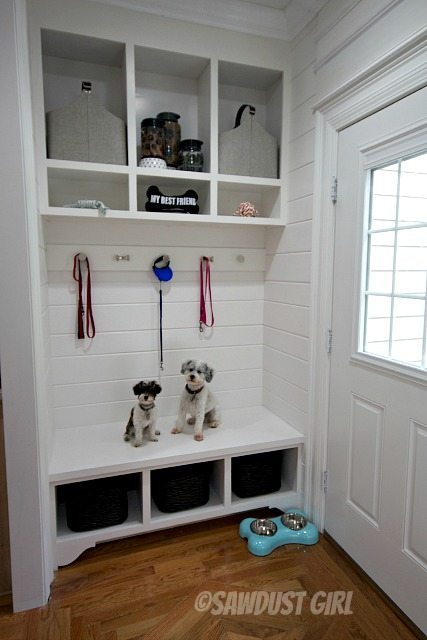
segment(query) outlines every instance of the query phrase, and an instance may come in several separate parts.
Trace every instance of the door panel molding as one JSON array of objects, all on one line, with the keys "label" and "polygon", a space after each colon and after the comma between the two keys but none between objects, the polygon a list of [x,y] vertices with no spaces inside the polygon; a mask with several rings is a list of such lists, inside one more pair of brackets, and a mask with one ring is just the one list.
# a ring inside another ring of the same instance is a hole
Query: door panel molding
[{"label": "door panel molding", "polygon": [[385,408],[379,404],[361,397],[355,394],[351,394],[350,443],[348,461],[349,470],[346,503],[360,514],[374,527],[379,528],[379,503],[381,483],[381,458]]},{"label": "door panel molding", "polygon": [[410,436],[408,462],[407,488],[406,495],[404,536],[403,551],[414,561],[427,571],[427,546],[425,534],[427,527],[427,513],[425,505],[425,488],[427,484],[427,426],[411,419],[410,426]]}]

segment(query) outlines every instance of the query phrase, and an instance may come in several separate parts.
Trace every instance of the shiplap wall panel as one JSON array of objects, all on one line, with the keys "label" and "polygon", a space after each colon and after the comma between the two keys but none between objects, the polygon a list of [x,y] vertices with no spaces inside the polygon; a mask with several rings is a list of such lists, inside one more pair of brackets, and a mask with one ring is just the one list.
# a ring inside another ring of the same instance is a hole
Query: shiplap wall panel
[{"label": "shiplap wall panel", "polygon": [[181,225],[171,222],[128,221],[101,219],[88,219],[83,221],[50,219],[45,227],[45,236],[47,245],[64,244],[79,244],[104,245],[125,246],[129,244],[129,237],[136,246],[146,246],[148,240],[151,247],[157,246],[162,250],[165,246],[188,247],[200,247],[205,246],[209,237],[209,247],[241,247],[262,249],[264,245],[264,238],[259,229],[248,227],[230,230],[224,233],[221,226],[213,225]]},{"label": "shiplap wall panel", "polygon": [[290,171],[296,169],[312,162],[313,162],[314,138],[314,130],[312,129],[292,141],[289,145],[289,157],[288,166]]},{"label": "shiplap wall panel", "polygon": [[272,255],[267,256],[267,276],[268,280],[285,282],[310,283],[311,252],[302,252],[300,253],[292,253]]},{"label": "shiplap wall panel", "polygon": [[310,63],[308,66],[296,75],[293,79],[293,90],[291,96],[291,100],[290,107],[292,111],[310,99],[314,97],[316,93],[315,82],[315,77],[313,67]]},{"label": "shiplap wall panel", "polygon": [[277,350],[268,346],[264,346],[264,370],[269,372],[305,390],[308,390],[309,372],[308,362]]},{"label": "shiplap wall panel", "polygon": [[288,203],[288,210],[287,215],[288,225],[297,222],[303,222],[312,219],[313,203],[313,198],[312,194],[310,195]]},{"label": "shiplap wall panel", "polygon": [[264,340],[266,344],[277,351],[294,356],[307,362],[309,358],[309,339],[305,337],[287,332],[282,329],[276,329],[269,327],[264,327]]},{"label": "shiplap wall panel", "polygon": [[[71,340],[69,334],[51,336],[51,354],[55,357],[67,357],[86,354],[99,355],[122,353],[142,352],[150,350],[158,340],[158,329],[154,330],[106,332],[97,334],[96,340],[87,339],[79,340],[73,336]],[[164,331],[164,343],[169,351],[177,348],[190,350],[198,348],[209,349],[227,346],[240,346],[261,344],[263,329],[262,325],[233,327],[215,327],[214,331],[209,331],[202,334],[194,329],[172,329]]]},{"label": "shiplap wall panel", "polygon": [[[58,429],[127,419],[134,398],[131,387],[142,378],[159,378],[158,283],[151,270],[153,258],[168,252],[175,275],[172,281],[163,285],[164,305],[163,313],[165,366],[161,379],[163,391],[158,400],[160,416],[175,415],[184,381],[179,371],[182,361],[192,357],[205,360],[217,370],[212,385],[224,408],[261,404],[262,388],[265,242],[263,229],[237,228],[224,231],[217,227],[194,228],[170,225],[124,223],[125,230],[113,221],[92,221],[49,220],[45,226],[45,236],[47,240],[49,340],[54,421]],[[76,338],[76,284],[72,278],[72,258],[79,250],[88,254],[91,265],[93,311],[97,332],[93,340]],[[203,254],[215,257],[211,265],[215,318],[215,327],[201,334],[198,327],[199,309],[199,258]],[[116,254],[130,254],[130,263],[113,261]],[[237,255],[245,255],[245,262],[238,262]]]},{"label": "shiplap wall panel", "polygon": [[302,336],[307,336],[309,328],[309,308],[273,302],[265,302],[264,323],[265,327],[275,328],[287,332]]},{"label": "shiplap wall panel", "polygon": [[264,359],[263,398],[267,407],[297,428],[306,431],[308,411],[310,284],[311,270],[313,185],[314,169],[314,126],[313,105],[316,99],[316,82],[314,67],[316,47],[315,38],[315,23],[311,23],[293,47],[291,65],[291,105],[289,117],[289,127],[290,139],[288,160],[287,225],[282,234],[267,231],[266,238],[267,262],[264,313]]},{"label": "shiplap wall panel", "polygon": [[263,402],[268,409],[279,416],[286,416],[286,420],[296,428],[304,433],[307,431],[308,417],[308,413],[305,411],[301,411],[292,405],[284,401],[282,397],[271,392],[268,387],[264,386],[263,395]]},{"label": "shiplap wall panel", "polygon": [[[201,256],[213,256],[216,271],[263,271],[265,267],[265,254],[264,249],[243,249],[237,252],[233,249],[211,248],[204,246],[199,248],[193,247],[175,247],[165,246],[159,251],[159,247],[130,245],[120,246],[119,252],[116,245],[94,245],[80,244],[78,245],[49,245],[47,252],[47,263],[49,271],[58,271],[69,270],[73,262],[73,256],[79,252],[86,254],[90,260],[91,268],[100,271],[129,271],[150,270],[154,261],[159,255],[166,254],[170,257],[171,265],[176,269],[186,271],[193,271],[198,268],[198,261]],[[126,257],[118,261],[117,256]],[[242,255],[243,259],[239,259]]]},{"label": "shiplap wall panel", "polygon": [[[87,424],[95,424],[122,421],[124,430],[133,402],[116,402],[97,405],[74,406],[65,408],[54,408],[54,414],[57,424],[64,428],[83,426]],[[262,401],[262,388],[217,392],[217,397],[223,409],[230,409],[260,405]],[[179,404],[179,395],[173,396],[159,397],[158,402],[160,416],[170,416],[170,428],[174,427],[174,420]]]},{"label": "shiplap wall panel", "polygon": [[300,387],[275,375],[268,371],[266,371],[264,375],[264,383],[266,388],[272,393],[280,397],[288,404],[303,412],[306,411],[306,408],[308,400],[308,392]]},{"label": "shiplap wall panel", "polygon": [[291,112],[290,124],[289,128],[290,142],[296,141],[296,139],[310,131],[314,130],[314,125],[313,108],[317,98],[312,97]]},{"label": "shiplap wall panel", "polygon": [[[140,379],[146,377],[155,377],[158,373],[158,358],[157,351],[125,354],[82,356],[67,358],[53,358],[52,363],[52,372],[56,384],[72,384],[77,381],[82,382],[91,382],[97,380],[109,380],[129,378]],[[219,371],[259,368],[262,366],[262,345],[239,347],[224,347],[213,349],[209,352],[209,364]],[[164,375],[173,375],[180,371],[181,363],[187,358],[204,359],[207,355],[206,347],[198,349],[192,349],[190,353],[185,350],[178,350],[165,353]]]},{"label": "shiplap wall panel", "polygon": [[[92,277],[94,287],[93,294],[93,304],[118,304],[157,303],[159,295],[158,290],[158,282],[151,272],[144,273],[136,272],[131,275],[135,277],[135,282],[130,282],[130,274],[126,276],[126,283],[120,275],[121,282],[114,283],[110,272],[107,277],[109,281],[103,282],[99,276],[106,274],[96,273]],[[212,277],[216,283],[215,296],[216,301],[233,301],[240,300],[244,301],[263,300],[264,286],[263,281],[255,282],[255,275],[251,274],[251,280],[244,281],[233,272],[233,281],[224,280],[224,275],[231,275],[215,272],[212,265]],[[190,279],[184,279],[183,274],[179,273],[174,276],[172,283],[163,283],[163,293],[165,302],[179,302],[183,300],[195,302],[199,300],[199,283],[194,273],[189,273]],[[60,283],[51,282],[49,288],[49,304],[53,306],[75,305],[76,299],[75,285],[70,282],[69,272],[65,279]],[[239,282],[239,287],[235,286],[236,278]]]},{"label": "shiplap wall panel", "polygon": [[286,229],[286,232],[280,236],[276,237],[269,235],[266,244],[267,252],[271,255],[275,253],[302,252],[306,251],[311,252],[312,234],[311,221],[304,221],[299,224],[289,224]]},{"label": "shiplap wall panel", "polygon": [[306,283],[286,282],[281,282],[267,281],[265,288],[265,300],[269,302],[280,302],[293,305],[308,307],[310,303],[310,285]]},{"label": "shiplap wall panel", "polygon": [[[110,402],[131,401],[135,399],[132,389],[135,383],[134,378],[127,380],[102,381],[65,385],[56,385],[54,389],[53,400],[54,407],[69,407],[70,405],[99,404]],[[247,369],[238,371],[222,371],[220,375],[215,375],[211,384],[211,389],[215,391],[222,391],[242,389],[251,389],[260,388],[262,377],[262,369]],[[168,376],[162,376],[162,396],[178,396],[183,388],[183,379],[180,374]]]},{"label": "shiplap wall panel", "polygon": [[[154,303],[128,305],[125,313],[122,305],[93,305],[93,312],[98,332],[152,330],[158,326],[158,305]],[[257,324],[262,324],[263,312],[263,301],[241,301],[221,302],[215,303],[215,326],[237,326]],[[177,302],[171,303],[165,300],[163,304],[163,329],[184,328],[193,327],[198,330],[199,302]],[[50,307],[50,322],[52,334],[72,334],[76,327],[76,309],[69,305],[57,307]]]},{"label": "shiplap wall panel", "polygon": [[290,201],[302,198],[313,193],[314,163],[310,163],[290,172],[288,176],[288,196]]}]

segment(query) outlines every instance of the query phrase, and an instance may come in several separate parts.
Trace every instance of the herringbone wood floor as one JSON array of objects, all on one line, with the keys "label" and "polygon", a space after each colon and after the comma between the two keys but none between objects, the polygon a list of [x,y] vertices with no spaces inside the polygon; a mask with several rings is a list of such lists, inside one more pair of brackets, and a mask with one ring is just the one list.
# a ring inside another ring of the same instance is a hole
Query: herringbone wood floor
[{"label": "herringbone wood floor", "polygon": [[[254,639],[285,640],[408,640],[416,638],[373,589],[324,537],[313,548],[292,545],[278,549],[267,558],[257,558],[249,554],[237,531],[240,516],[106,544],[88,551],[73,564],[58,571],[53,585],[50,605],[13,616],[8,605],[0,607],[0,640],[249,640]],[[195,597],[201,590],[218,591],[307,591],[309,596],[318,591],[353,590],[352,615],[323,616],[311,614],[305,598],[301,615],[272,615],[221,616],[196,612],[194,608]]]}]

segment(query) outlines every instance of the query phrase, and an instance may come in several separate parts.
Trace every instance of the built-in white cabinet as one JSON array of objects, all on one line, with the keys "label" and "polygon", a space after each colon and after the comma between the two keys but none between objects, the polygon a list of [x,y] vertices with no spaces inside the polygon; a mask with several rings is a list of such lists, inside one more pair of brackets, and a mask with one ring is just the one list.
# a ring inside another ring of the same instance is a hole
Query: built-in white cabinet
[{"label": "built-in white cabinet", "polygon": [[[50,375],[51,425],[42,426],[48,443],[51,517],[57,565],[71,563],[83,550],[105,541],[267,506],[284,508],[302,505],[302,461],[303,435],[262,406],[262,348],[263,280],[266,263],[263,227],[286,225],[287,70],[284,43],[265,38],[253,43],[244,36],[87,2],[57,4],[54,0],[39,0],[32,5],[30,24],[32,93],[38,201],[43,326],[45,330],[45,366]],[[48,157],[46,113],[69,105],[79,97],[83,80],[92,82],[92,93],[102,106],[126,123],[126,163],[107,164]],[[167,344],[171,350],[166,366],[159,442],[146,442],[138,449],[123,441],[123,431],[133,398],[130,392],[137,376],[154,376],[157,358],[157,318],[151,266],[154,257],[163,252],[170,254],[177,276],[176,290],[165,288]],[[204,442],[195,442],[190,431],[175,437],[170,433],[182,386],[178,371],[184,357],[208,358],[216,348],[224,419],[220,429],[206,429]],[[256,119],[278,142],[278,175],[270,178],[219,173],[219,137],[234,126],[236,114],[242,103],[256,106]],[[62,490],[67,484],[111,477],[128,477],[128,517],[122,524],[76,533],[67,527]],[[202,172],[140,168],[141,121],[165,110],[180,113],[181,137],[203,140],[204,168]],[[209,502],[198,508],[163,514],[152,500],[151,484],[154,470],[208,461],[213,465]],[[281,488],[270,494],[240,499],[232,490],[233,459],[240,456],[280,450],[282,458]],[[99,330],[94,342],[74,340],[75,290],[71,272],[74,254],[84,251],[90,257]],[[196,319],[198,287],[194,288],[201,254],[213,257],[215,302],[218,315],[217,331],[201,338]],[[198,193],[199,214],[146,212],[147,188],[153,184],[166,195],[179,195],[192,188]],[[233,215],[240,202],[251,201],[260,216],[248,219]],[[108,208],[105,216],[95,209],[70,207],[78,200],[102,200]],[[174,317],[166,305],[174,306]]]},{"label": "built-in white cabinet", "polygon": [[[175,435],[170,434],[170,419],[161,419],[159,441],[154,443],[145,439],[141,447],[135,448],[122,440],[123,426],[119,424],[98,425],[94,427],[57,430],[51,466],[52,509],[55,514],[57,563],[63,565],[71,562],[86,549],[100,542],[227,515],[267,506],[283,509],[299,505],[302,497],[301,457],[304,438],[301,434],[262,407],[255,409],[225,411],[223,424],[216,430],[206,429],[204,442],[194,442],[191,426],[183,434]],[[67,527],[64,503],[61,499],[61,487],[73,482],[114,476],[128,477],[128,517],[122,524],[81,532],[73,532]],[[187,464],[212,461],[209,502],[199,507],[167,514],[159,510],[152,498],[153,471]],[[233,460],[238,457],[264,451],[281,451],[281,487],[272,493],[244,498],[239,497],[234,493],[232,484]]]},{"label": "built-in white cabinet", "polygon": [[[223,222],[246,224],[283,225],[285,221],[285,199],[283,175],[284,149],[283,113],[284,109],[284,86],[283,71],[146,46],[131,41],[123,42],[48,29],[41,29],[42,78],[43,91],[36,109],[36,121],[43,129],[45,113],[70,104],[79,96],[82,81],[91,81],[93,96],[107,109],[126,123],[127,165],[117,165],[49,159],[45,143],[40,145],[39,186],[39,211],[43,215],[94,217],[99,215],[97,210],[69,208],[78,199],[95,199],[103,201],[109,208],[106,215],[110,218]],[[218,147],[220,134],[233,128],[237,110],[242,103],[249,103],[256,107],[256,119],[279,143],[278,174],[276,178],[266,178],[220,174],[218,167]],[[203,140],[204,171],[200,173],[165,169],[147,169],[139,167],[141,134],[140,123],[145,118],[154,116],[161,111],[174,111],[180,114],[182,139],[193,138]],[[146,212],[146,190],[151,185],[157,185],[165,195],[178,195],[193,188],[199,196],[199,215]],[[255,218],[242,218],[232,215],[242,201],[252,201],[260,214]]]}]

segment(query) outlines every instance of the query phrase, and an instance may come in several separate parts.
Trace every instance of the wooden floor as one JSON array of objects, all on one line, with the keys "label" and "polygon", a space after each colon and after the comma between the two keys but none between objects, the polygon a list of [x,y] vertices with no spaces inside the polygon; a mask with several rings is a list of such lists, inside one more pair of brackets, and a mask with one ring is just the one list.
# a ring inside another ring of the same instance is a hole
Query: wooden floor
[{"label": "wooden floor", "polygon": [[[245,541],[239,538],[237,528],[240,517],[234,517],[106,544],[87,552],[73,564],[58,571],[53,586],[50,604],[44,608],[13,615],[8,605],[0,606],[0,640],[249,640],[255,638],[278,640],[407,640],[416,638],[371,587],[324,537],[313,547],[291,545],[278,549],[267,558],[256,558],[247,552]],[[193,608],[198,592],[211,591],[308,591],[300,615],[213,615],[209,612],[199,613]],[[338,590],[354,590],[351,606],[353,615],[315,615],[310,612],[310,596],[321,590],[327,592]]]}]

